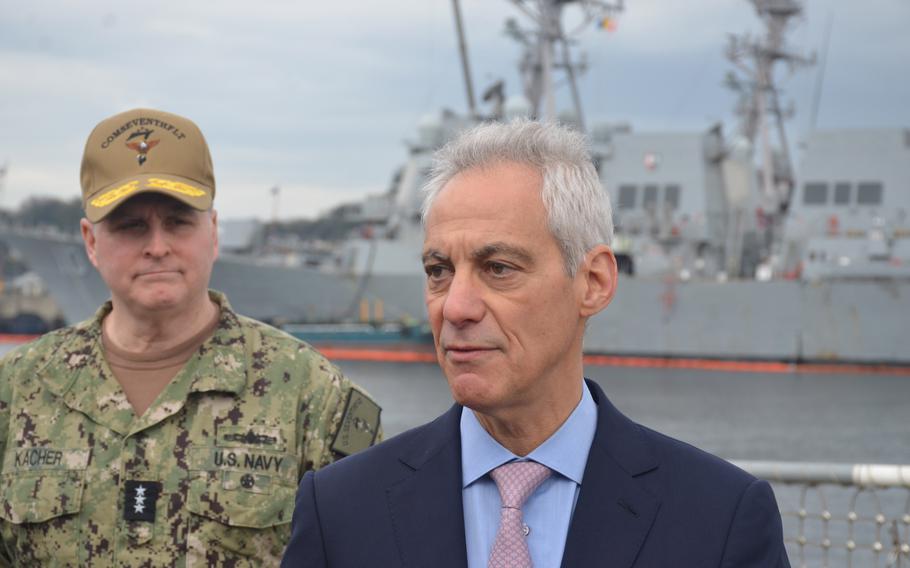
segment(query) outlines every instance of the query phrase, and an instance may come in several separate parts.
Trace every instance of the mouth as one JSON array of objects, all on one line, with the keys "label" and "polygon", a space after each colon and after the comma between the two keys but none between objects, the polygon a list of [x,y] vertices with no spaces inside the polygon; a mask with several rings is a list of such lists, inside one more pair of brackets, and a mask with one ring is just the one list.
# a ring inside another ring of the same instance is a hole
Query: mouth
[{"label": "mouth", "polygon": [[181,271],[175,270],[151,270],[137,273],[135,278],[155,278],[170,277],[179,275]]},{"label": "mouth", "polygon": [[455,362],[467,362],[476,361],[498,350],[493,347],[477,345],[443,345],[443,353],[448,360]]}]

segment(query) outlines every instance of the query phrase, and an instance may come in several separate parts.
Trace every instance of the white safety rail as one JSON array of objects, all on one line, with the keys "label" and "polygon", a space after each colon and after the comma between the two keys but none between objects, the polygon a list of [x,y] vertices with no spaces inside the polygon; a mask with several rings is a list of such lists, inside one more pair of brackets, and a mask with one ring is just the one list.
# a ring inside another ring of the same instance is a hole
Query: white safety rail
[{"label": "white safety rail", "polygon": [[736,465],[773,484],[784,522],[784,534],[792,565],[806,568],[844,566],[851,568],[884,567],[910,567],[910,465],[856,464],[747,461],[736,461]]}]

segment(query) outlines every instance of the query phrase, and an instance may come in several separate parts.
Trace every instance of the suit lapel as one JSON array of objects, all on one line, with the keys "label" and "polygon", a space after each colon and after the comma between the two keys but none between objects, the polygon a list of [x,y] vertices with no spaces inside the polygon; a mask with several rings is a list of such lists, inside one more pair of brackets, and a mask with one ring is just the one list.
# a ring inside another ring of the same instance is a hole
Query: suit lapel
[{"label": "suit lapel", "polygon": [[660,506],[660,500],[643,488],[641,477],[658,468],[658,462],[647,439],[636,425],[614,408],[597,384],[588,380],[589,389],[598,405],[598,426],[588,459],[578,500],[569,529],[562,563],[562,567],[589,566],[608,566],[612,568],[628,568],[632,565],[649,532]]},{"label": "suit lapel", "polygon": [[448,412],[427,426],[424,435],[415,437],[415,443],[400,456],[401,463],[414,471],[386,489],[393,527],[402,559],[402,566],[413,567],[427,566],[461,568],[467,565],[463,512],[459,421],[462,407],[454,405]]}]

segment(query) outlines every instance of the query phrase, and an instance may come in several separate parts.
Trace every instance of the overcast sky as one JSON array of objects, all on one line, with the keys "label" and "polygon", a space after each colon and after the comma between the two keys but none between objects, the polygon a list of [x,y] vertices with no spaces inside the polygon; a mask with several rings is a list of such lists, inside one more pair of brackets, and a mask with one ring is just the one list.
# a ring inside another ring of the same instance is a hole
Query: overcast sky
[{"label": "overcast sky", "polygon": [[[279,218],[312,217],[335,204],[386,189],[393,170],[406,158],[406,145],[420,119],[445,107],[460,111],[466,109],[450,0],[408,0],[315,2],[258,0],[107,2],[92,0],[4,0],[0,5],[0,168],[9,165],[0,206],[13,208],[30,195],[78,196],[78,171],[85,138],[99,119],[135,106],[152,106],[187,116],[199,124],[211,145],[218,186],[216,204],[223,218],[272,215],[271,186],[281,186]],[[591,68],[580,82],[587,121],[627,122],[640,131],[705,129],[722,120],[728,133],[734,131],[734,95],[721,86],[729,65],[722,56],[728,34],[762,29],[747,0],[628,0],[613,33],[591,27],[580,34],[577,48],[585,53]],[[822,53],[825,24],[833,22],[817,128],[910,126],[910,0],[808,0],[804,18],[789,35],[794,51]],[[506,0],[461,0],[476,91],[503,77],[510,95],[520,90],[514,66],[521,50],[502,33],[504,19],[521,14]],[[779,69],[778,80],[797,110],[788,130],[795,141],[808,131],[817,67],[791,75]]]}]

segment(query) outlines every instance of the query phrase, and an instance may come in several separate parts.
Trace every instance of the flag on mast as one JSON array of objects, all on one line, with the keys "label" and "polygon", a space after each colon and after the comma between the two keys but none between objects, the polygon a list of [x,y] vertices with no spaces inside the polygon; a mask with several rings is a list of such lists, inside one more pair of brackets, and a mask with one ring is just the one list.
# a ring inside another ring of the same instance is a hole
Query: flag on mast
[{"label": "flag on mast", "polygon": [[611,32],[615,31],[617,27],[617,23],[616,19],[609,16],[606,16],[601,19],[599,23],[599,27],[608,31]]}]

